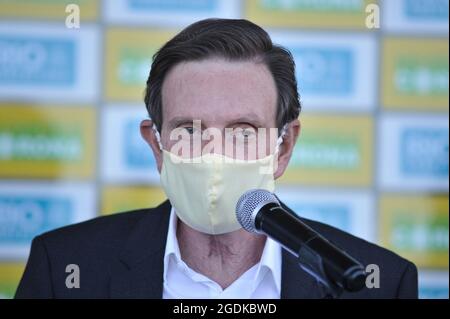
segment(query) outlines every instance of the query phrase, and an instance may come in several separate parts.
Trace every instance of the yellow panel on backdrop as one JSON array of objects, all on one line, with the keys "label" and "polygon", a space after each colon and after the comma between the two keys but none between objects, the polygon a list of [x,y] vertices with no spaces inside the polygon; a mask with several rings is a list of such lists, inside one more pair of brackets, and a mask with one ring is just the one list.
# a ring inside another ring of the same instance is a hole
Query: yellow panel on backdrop
[{"label": "yellow panel on backdrop", "polygon": [[366,8],[368,4],[377,4],[377,0],[344,0],[340,1],[328,0],[323,1],[295,0],[288,1],[282,0],[247,0],[245,3],[245,10],[246,18],[256,23],[264,26],[287,27],[319,28],[323,29],[328,28],[350,28],[363,29],[370,31],[366,26],[365,22],[367,17]]},{"label": "yellow panel on backdrop", "polygon": [[107,31],[106,38],[106,51],[105,80],[105,94],[107,99],[111,101],[125,101],[138,102],[142,103],[144,94],[145,86],[150,69],[153,55],[161,46],[171,38],[175,34],[168,31],[151,31],[131,28],[125,29],[114,28]]},{"label": "yellow panel on backdrop", "polygon": [[302,127],[300,136],[291,158],[288,168],[280,180],[281,183],[296,183],[306,185],[331,185],[354,186],[370,186],[372,182],[372,147],[373,125],[372,120],[369,116],[333,115],[302,115],[300,119]]},{"label": "yellow panel on backdrop", "polygon": [[25,265],[21,263],[8,263],[0,263],[0,299],[13,298],[14,295],[25,267]]},{"label": "yellow panel on backdrop", "polygon": [[59,20],[60,19],[64,21],[68,15],[65,10],[68,4],[75,4],[79,6],[80,12],[80,20],[89,20],[89,21],[97,19],[99,15],[99,0],[72,0],[68,1],[54,0],[48,0],[44,1],[40,0],[0,0],[0,16],[14,18],[42,18]]},{"label": "yellow panel on backdrop", "polygon": [[437,110],[448,111],[449,107],[449,49],[448,38],[439,40],[422,38],[423,39],[387,38],[383,42],[382,93],[382,98],[383,104],[386,108],[405,109]]},{"label": "yellow panel on backdrop", "polygon": [[46,178],[62,178],[66,177],[79,178],[88,178],[93,176],[95,159],[95,110],[91,107],[69,107],[9,105],[0,105],[0,177],[6,177],[33,178],[37,177]]},{"label": "yellow panel on backdrop", "polygon": [[101,214],[104,215],[136,209],[155,207],[161,203],[167,198],[162,188],[156,187],[132,186],[107,186],[103,188],[102,197],[102,203]]},{"label": "yellow panel on backdrop", "polygon": [[419,267],[443,267],[448,268],[449,262],[448,246],[449,238],[449,199],[447,195],[436,195],[432,196],[420,195],[386,195],[381,196],[380,203],[380,239],[383,246],[396,252],[402,256],[411,260]]}]

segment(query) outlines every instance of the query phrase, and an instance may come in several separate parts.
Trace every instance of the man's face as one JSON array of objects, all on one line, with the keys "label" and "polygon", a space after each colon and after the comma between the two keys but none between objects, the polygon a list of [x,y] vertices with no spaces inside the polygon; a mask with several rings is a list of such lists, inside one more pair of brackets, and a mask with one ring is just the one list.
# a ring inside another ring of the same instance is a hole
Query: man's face
[{"label": "man's face", "polygon": [[[228,155],[225,149],[225,129],[242,129],[243,134],[250,134],[260,128],[275,128],[276,99],[277,95],[275,85],[269,70],[261,63],[257,64],[253,62],[231,62],[219,59],[212,59],[207,61],[182,63],[173,68],[164,81],[162,92],[163,116],[162,135],[162,144],[167,151],[178,141],[170,140],[170,133],[180,128],[192,135],[208,130],[212,132],[222,132],[223,148],[221,152]],[[201,129],[192,125],[194,120],[200,121]],[[235,141],[233,144],[244,149],[245,144]],[[246,139],[252,138],[256,141],[256,133]],[[203,144],[209,142],[203,139]],[[240,130],[235,130],[236,134]]]},{"label": "man's face", "polygon": [[[170,135],[175,131],[183,131],[188,134],[197,133],[214,128],[225,135],[226,129],[241,129],[245,136],[248,132],[255,132],[257,139],[258,129],[265,128],[266,132],[265,155],[267,155],[277,136],[273,133],[269,140],[269,128],[276,128],[277,92],[275,83],[271,74],[264,63],[258,63],[251,61],[227,61],[223,59],[210,59],[206,60],[181,63],[175,66],[167,75],[164,81],[162,90],[163,120],[161,131],[161,142],[164,150],[170,150],[179,140],[171,140]],[[162,162],[161,154],[155,146],[150,133],[144,127],[143,135],[152,147],[160,171]],[[201,120],[201,130],[193,129],[193,121]],[[275,174],[276,179],[284,170],[284,166],[281,171]],[[242,143],[235,143],[234,147],[242,146]],[[224,146],[222,153],[227,155],[226,148]],[[246,158],[251,159],[252,156],[245,153]],[[286,164],[287,164],[291,149],[289,149]],[[203,140],[203,144],[209,142]]]}]

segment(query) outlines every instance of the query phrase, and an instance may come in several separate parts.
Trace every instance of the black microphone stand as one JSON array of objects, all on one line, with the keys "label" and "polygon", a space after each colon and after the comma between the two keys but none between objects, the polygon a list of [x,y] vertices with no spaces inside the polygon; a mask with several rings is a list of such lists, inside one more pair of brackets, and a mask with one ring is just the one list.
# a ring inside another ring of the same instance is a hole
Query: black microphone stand
[{"label": "black microphone stand", "polygon": [[[349,290],[341,284],[339,284],[337,280],[325,269],[324,262],[321,256],[314,251],[308,244],[312,242],[315,238],[311,238],[304,243],[300,243],[300,248],[297,255],[298,255],[297,259],[300,267],[310,275],[314,277],[322,285],[325,290],[326,299],[338,299],[345,290]],[[353,281],[353,287],[352,291],[356,291],[360,290],[365,282],[365,273],[361,264],[360,263],[356,269],[349,269],[356,275],[351,278]],[[283,204],[281,207],[294,216],[299,217]],[[276,195],[275,195],[280,203],[282,203]]]},{"label": "black microphone stand", "polygon": [[335,283],[335,282],[327,273],[324,268],[323,262],[322,258],[306,245],[302,245],[298,253],[298,262],[300,267],[309,274],[322,284],[325,290],[326,294],[325,299],[338,299],[341,295],[344,290],[343,287]]}]

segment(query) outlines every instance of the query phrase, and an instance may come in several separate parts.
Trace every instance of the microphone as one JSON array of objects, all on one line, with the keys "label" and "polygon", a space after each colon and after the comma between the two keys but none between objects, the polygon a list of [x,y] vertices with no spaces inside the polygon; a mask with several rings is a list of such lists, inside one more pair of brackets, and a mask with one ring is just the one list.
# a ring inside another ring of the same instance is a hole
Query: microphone
[{"label": "microphone", "polygon": [[297,257],[301,268],[314,277],[327,288],[332,297],[338,297],[343,290],[354,292],[362,289],[365,284],[366,273],[362,264],[307,225],[295,214],[287,211],[283,208],[275,195],[267,190],[257,189],[248,191],[241,196],[236,206],[236,215],[239,222],[244,229],[250,232],[264,234],[270,237],[279,243],[292,254]]}]

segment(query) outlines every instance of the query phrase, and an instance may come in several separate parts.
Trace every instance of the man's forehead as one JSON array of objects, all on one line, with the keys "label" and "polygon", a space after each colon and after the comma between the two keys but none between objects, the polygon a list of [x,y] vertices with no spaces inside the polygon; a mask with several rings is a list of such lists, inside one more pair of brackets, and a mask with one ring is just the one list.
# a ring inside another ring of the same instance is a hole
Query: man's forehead
[{"label": "man's forehead", "polygon": [[207,60],[203,61],[184,63],[175,67],[168,75],[163,86],[163,118],[171,123],[189,120],[198,119],[204,122],[219,123],[238,121],[265,125],[274,118],[276,106],[276,91],[275,84],[269,70],[262,64],[257,64],[253,62],[233,62],[221,60]]}]

